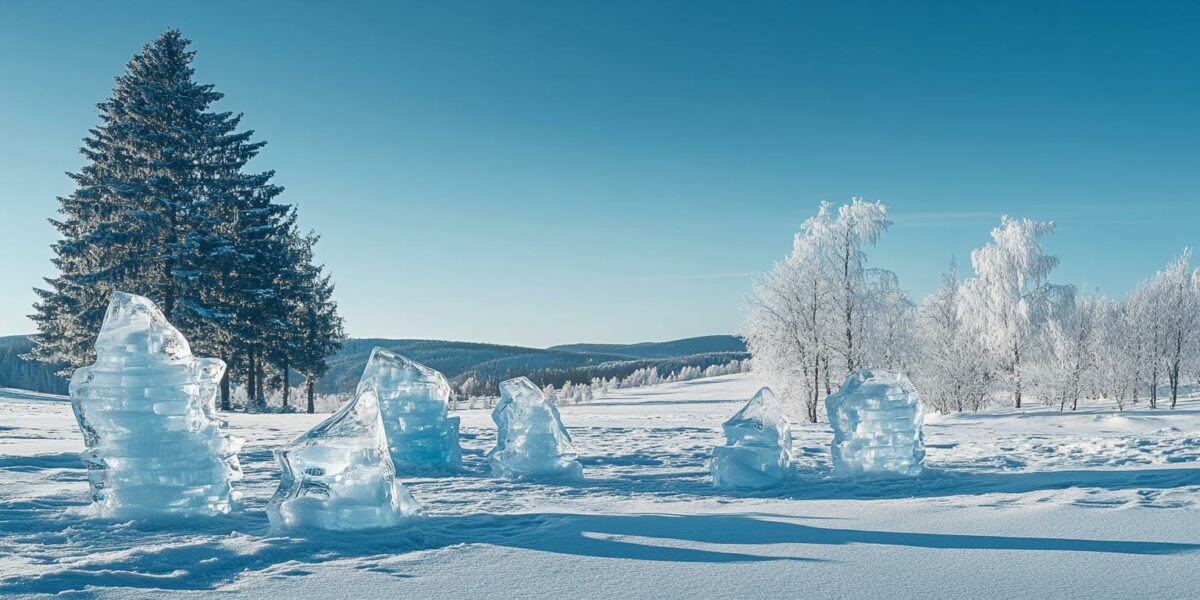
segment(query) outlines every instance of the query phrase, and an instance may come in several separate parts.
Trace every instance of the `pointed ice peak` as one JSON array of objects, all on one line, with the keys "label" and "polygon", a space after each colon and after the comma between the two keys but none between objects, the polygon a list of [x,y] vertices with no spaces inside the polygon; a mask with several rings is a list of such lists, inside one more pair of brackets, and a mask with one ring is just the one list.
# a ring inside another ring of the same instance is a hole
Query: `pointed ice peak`
[{"label": "pointed ice peak", "polygon": [[360,393],[367,387],[373,388],[378,392],[403,388],[422,387],[432,388],[433,396],[440,398],[448,398],[451,391],[450,385],[442,373],[404,356],[381,347],[375,347],[369,358],[358,387]]},{"label": "pointed ice peak", "polygon": [[773,424],[786,420],[782,403],[769,387],[762,387],[746,404],[743,408],[730,419],[726,424],[741,422],[753,422],[761,429],[764,424]]},{"label": "pointed ice peak", "polygon": [[787,418],[783,405],[769,387],[763,387],[748,401],[740,411],[723,424],[729,445],[758,445],[791,447],[791,438],[790,423]]},{"label": "pointed ice peak", "polygon": [[112,295],[96,344],[98,354],[113,352],[131,354],[142,354],[163,355],[171,359],[181,359],[191,356],[190,346],[182,333],[172,326],[154,302],[145,297],[116,290]]},{"label": "pointed ice peak", "polygon": [[510,402],[516,400],[531,401],[540,402],[545,399],[545,395],[543,391],[530,380],[526,377],[519,377],[501,382],[499,386],[502,398],[507,398]]}]

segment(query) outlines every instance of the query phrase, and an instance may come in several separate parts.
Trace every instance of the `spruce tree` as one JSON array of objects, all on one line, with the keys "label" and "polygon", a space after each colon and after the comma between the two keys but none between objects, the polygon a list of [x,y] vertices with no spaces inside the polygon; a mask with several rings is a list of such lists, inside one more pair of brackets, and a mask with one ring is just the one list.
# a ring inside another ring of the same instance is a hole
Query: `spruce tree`
[{"label": "spruce tree", "polygon": [[221,386],[222,408],[228,409],[232,377],[244,382],[253,405],[264,406],[264,383],[273,371],[286,387],[288,369],[323,374],[325,357],[340,347],[341,327],[328,276],[311,264],[314,235],[302,236],[297,231],[295,209],[274,201],[283,189],[271,183],[274,172],[246,173],[245,168],[266,143],[251,141],[253,130],[239,131],[242,116],[211,109],[222,96],[212,85],[195,83],[189,42],[176,30],[168,30],[133,58],[117,81],[111,99],[99,104],[100,124],[90,131],[81,150],[88,163],[72,177],[78,187],[70,196],[59,198],[61,218],[50,220],[63,237],[52,246],[58,275],[47,279],[47,289],[38,289],[34,316],[40,331],[30,356],[45,362],[65,364],[65,373],[94,360],[92,346],[112,291],[127,291],[151,297],[187,336],[197,352],[222,358],[231,366]]}]

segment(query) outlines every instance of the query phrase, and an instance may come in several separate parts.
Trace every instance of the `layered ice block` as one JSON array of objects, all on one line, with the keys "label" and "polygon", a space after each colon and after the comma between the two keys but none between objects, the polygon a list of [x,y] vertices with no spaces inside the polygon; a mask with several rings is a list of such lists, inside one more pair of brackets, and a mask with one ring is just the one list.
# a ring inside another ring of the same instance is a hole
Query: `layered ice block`
[{"label": "layered ice block", "polygon": [[491,415],[497,426],[497,444],[488,456],[494,475],[511,478],[558,476],[568,478],[582,477],[582,468],[557,408],[550,398],[526,377],[505,380],[500,384],[501,398]]},{"label": "layered ice block", "polygon": [[861,370],[850,373],[837,393],[826,397],[827,413],[834,432],[831,453],[835,472],[844,475],[880,475],[915,476],[921,472],[925,455],[923,436],[924,409],[917,392],[907,377],[900,373],[882,370]]},{"label": "layered ice block", "polygon": [[461,465],[461,452],[459,438],[459,418],[448,416],[451,388],[446,378],[439,372],[401,355],[377,347],[373,351],[359,385],[371,387],[377,397],[390,456],[397,472],[418,469],[457,470]]},{"label": "layered ice block", "polygon": [[226,365],[218,359],[194,357],[184,336],[170,324],[154,303],[145,297],[116,291],[111,298],[96,344],[97,358],[95,364],[75,370],[69,386],[73,409],[85,441],[84,455],[96,514],[103,516],[179,515],[225,513],[235,507],[238,496],[231,484],[243,475],[236,454],[242,442],[223,433],[224,422],[216,417],[215,398]]},{"label": "layered ice block", "polygon": [[723,488],[763,488],[775,486],[791,477],[790,451],[792,446],[791,429],[781,402],[769,388],[764,387],[757,392],[738,413],[723,424],[727,444],[714,448],[711,464],[714,485]]}]

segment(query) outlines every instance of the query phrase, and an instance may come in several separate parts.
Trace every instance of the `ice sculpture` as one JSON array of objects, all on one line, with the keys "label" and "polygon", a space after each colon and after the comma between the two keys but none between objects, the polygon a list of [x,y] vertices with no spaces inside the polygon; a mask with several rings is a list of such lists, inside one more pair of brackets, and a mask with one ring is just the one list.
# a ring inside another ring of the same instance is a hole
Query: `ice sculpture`
[{"label": "ice sculpture", "polygon": [[69,386],[72,405],[87,448],[83,452],[96,513],[101,516],[124,517],[226,513],[236,506],[238,495],[230,483],[243,475],[236,454],[242,442],[221,432],[224,422],[215,416],[215,395],[226,364],[216,359],[194,357],[184,336],[170,324],[153,302],[144,297],[117,291],[112,295],[96,344],[97,359],[93,365],[76,369]]},{"label": "ice sculpture", "polygon": [[381,410],[381,383],[389,381],[390,365],[396,364],[394,355],[377,349],[372,354],[353,398],[335,414],[274,453],[282,473],[280,485],[268,506],[268,518],[276,530],[308,528],[332,530],[350,530],[380,528],[394,526],[421,512],[420,505],[396,478],[389,452]]},{"label": "ice sculpture", "polygon": [[377,347],[372,352],[360,384],[372,386],[377,397],[390,457],[397,471],[427,468],[456,471],[461,465],[461,451],[459,441],[459,417],[448,417],[450,385],[441,373],[405,357]]},{"label": "ice sculpture", "polygon": [[714,448],[711,465],[714,486],[726,488],[762,488],[771,487],[787,480],[791,475],[790,454],[792,443],[790,425],[780,401],[769,388],[764,387],[759,390],[738,413],[724,423],[723,427],[727,440],[725,445]]},{"label": "ice sculpture", "polygon": [[831,451],[835,472],[845,475],[888,475],[915,476],[921,472],[925,453],[923,439],[924,408],[914,387],[906,376],[896,372],[869,369],[852,372],[846,379],[837,393],[826,397],[827,412],[834,434]]},{"label": "ice sculpture", "polygon": [[553,402],[527,378],[522,377],[504,381],[500,385],[501,399],[491,414],[497,426],[497,445],[488,455],[494,475],[512,478],[554,476],[577,478],[582,477],[582,467],[578,460],[569,435]]}]

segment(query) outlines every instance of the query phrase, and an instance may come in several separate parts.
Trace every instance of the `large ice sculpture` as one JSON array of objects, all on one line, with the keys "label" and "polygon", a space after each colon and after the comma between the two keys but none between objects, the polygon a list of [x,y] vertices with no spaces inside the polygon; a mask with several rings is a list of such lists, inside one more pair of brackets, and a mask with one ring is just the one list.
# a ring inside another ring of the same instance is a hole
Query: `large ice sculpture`
[{"label": "large ice sculpture", "polygon": [[387,445],[393,464],[397,471],[427,468],[456,471],[461,465],[461,451],[459,441],[459,417],[448,417],[450,385],[441,373],[405,357],[378,347],[373,350],[359,386],[372,386],[378,399]]},{"label": "large ice sculpture", "polygon": [[494,475],[517,478],[526,477],[558,476],[569,478],[582,477],[582,467],[578,460],[569,435],[553,402],[527,378],[521,377],[504,381],[500,385],[501,399],[491,414],[497,426],[497,445],[488,455]]},{"label": "large ice sculpture", "polygon": [[351,530],[391,527],[421,512],[420,505],[396,478],[389,452],[381,410],[380,383],[389,380],[387,375],[395,355],[382,353],[373,352],[353,398],[332,416],[274,453],[282,473],[280,485],[268,505],[268,518],[276,530],[306,528],[336,530]]},{"label": "large ice sculpture", "polygon": [[95,364],[75,370],[69,386],[73,409],[85,441],[84,459],[97,515],[127,517],[226,513],[236,506],[238,496],[230,483],[243,475],[236,454],[242,442],[221,432],[224,422],[215,416],[215,395],[226,364],[216,359],[194,357],[184,336],[172,326],[150,299],[135,295],[116,291],[112,296],[96,344],[97,358]]},{"label": "large ice sculpture", "polygon": [[724,423],[723,427],[727,440],[725,445],[713,448],[711,467],[714,486],[728,488],[764,488],[776,485],[791,477],[790,453],[792,445],[790,424],[780,401],[769,388],[764,387],[759,390],[738,413]]},{"label": "large ice sculpture", "polygon": [[888,475],[915,476],[921,472],[925,453],[923,438],[924,408],[914,387],[907,377],[900,373],[882,370],[859,370],[850,374],[837,393],[826,397],[827,412],[834,434],[831,451],[835,472],[846,475]]}]

